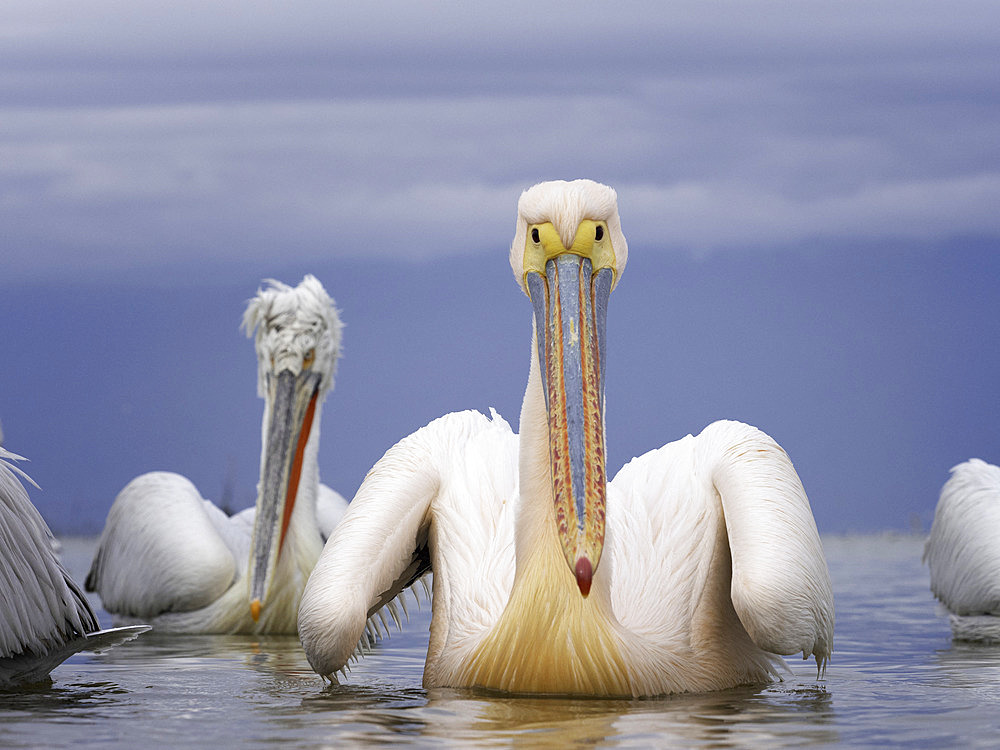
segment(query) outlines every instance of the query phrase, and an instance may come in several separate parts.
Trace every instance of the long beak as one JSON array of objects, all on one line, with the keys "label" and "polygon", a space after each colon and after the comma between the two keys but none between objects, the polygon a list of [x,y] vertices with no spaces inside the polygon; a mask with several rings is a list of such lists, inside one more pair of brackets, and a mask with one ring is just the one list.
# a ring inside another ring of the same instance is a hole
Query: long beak
[{"label": "long beak", "polygon": [[551,472],[557,527],[565,558],[583,596],[587,596],[603,550],[605,525],[606,487],[603,395],[607,304],[613,280],[613,270],[604,267],[593,273],[591,259],[573,254],[563,254],[547,260],[544,275],[532,271],[525,276],[535,313],[539,356],[548,412]]},{"label": "long beak", "polygon": [[317,401],[320,374],[306,369],[297,376],[287,369],[268,381],[269,425],[264,452],[251,548],[250,581],[251,614],[256,622],[259,617],[262,603],[266,602],[275,568],[288,528],[296,498],[305,448],[310,434]]}]

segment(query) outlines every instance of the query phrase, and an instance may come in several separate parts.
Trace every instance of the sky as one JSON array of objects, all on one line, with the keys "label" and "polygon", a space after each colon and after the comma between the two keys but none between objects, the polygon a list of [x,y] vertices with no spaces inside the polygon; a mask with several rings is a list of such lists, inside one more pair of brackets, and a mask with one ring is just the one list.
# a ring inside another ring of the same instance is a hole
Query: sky
[{"label": "sky", "polygon": [[771,434],[792,456],[823,533],[926,530],[948,469],[972,455],[1000,463],[1000,321],[1000,7],[990,2],[445,3],[59,2],[11,0],[0,13],[0,418],[5,447],[30,459],[31,497],[57,533],[97,533],[116,493],[139,472],[165,468],[190,476],[205,497],[242,508],[254,502],[262,411],[252,343],[238,329],[242,309],[266,277],[293,283],[314,272],[337,302],[345,324],[343,357],[323,414],[320,466],[323,481],[351,497],[372,464],[397,440],[448,410],[497,408],[515,427],[527,373],[532,311],[506,264],[519,192],[541,180],[589,177],[616,187],[630,262],[609,306],[607,406],[609,476],[630,458],[724,418],[746,420]]}]

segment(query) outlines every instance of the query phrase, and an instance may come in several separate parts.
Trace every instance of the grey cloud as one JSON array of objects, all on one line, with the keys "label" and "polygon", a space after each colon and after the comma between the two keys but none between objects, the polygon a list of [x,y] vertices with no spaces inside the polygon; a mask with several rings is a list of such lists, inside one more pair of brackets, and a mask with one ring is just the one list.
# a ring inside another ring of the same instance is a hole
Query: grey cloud
[{"label": "grey cloud", "polygon": [[[205,259],[387,255],[409,257],[475,252],[506,242],[518,191],[539,179],[590,176],[618,187],[634,241],[704,252],[719,247],[795,244],[811,237],[934,239],[968,233],[995,235],[1000,146],[994,131],[1000,104],[1000,14],[990,3],[845,3],[830,7],[760,3],[682,3],[659,9],[640,3],[605,5],[514,3],[487,5],[397,3],[374,11],[363,6],[121,3],[55,4],[16,2],[0,30],[9,52],[0,85],[0,199],[10,245],[9,272],[32,276],[51,264],[76,271],[116,264],[184,263]],[[463,232],[441,230],[459,220]]]}]

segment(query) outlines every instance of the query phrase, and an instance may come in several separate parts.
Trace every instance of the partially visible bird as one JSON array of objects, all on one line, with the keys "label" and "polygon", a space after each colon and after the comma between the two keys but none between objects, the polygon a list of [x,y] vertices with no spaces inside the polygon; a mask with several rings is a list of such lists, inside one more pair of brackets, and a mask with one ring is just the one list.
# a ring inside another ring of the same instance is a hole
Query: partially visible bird
[{"label": "partially visible bird", "polygon": [[80,651],[99,651],[130,640],[150,628],[139,626],[101,630],[94,612],[83,593],[64,568],[53,551],[53,535],[31,502],[18,476],[36,487],[30,477],[11,462],[23,458],[0,447],[0,689],[48,680],[51,671],[69,657]]},{"label": "partially visible bird", "polygon": [[518,693],[638,696],[717,689],[766,681],[776,674],[782,654],[814,655],[821,672],[831,652],[834,620],[832,589],[823,550],[805,491],[786,453],[769,436],[745,424],[724,421],[630,461],[610,483],[605,480],[604,394],[607,300],[625,268],[627,252],[613,189],[588,180],[542,183],[521,194],[510,261],[516,280],[535,308],[530,363],[518,437],[496,413],[452,412],[396,443],[370,471],[311,574],[299,611],[299,635],[313,669],[330,680],[355,656],[369,619],[428,569],[433,573],[432,623],[423,681],[426,687],[475,687]]},{"label": "partially visible bird", "polygon": [[342,326],[334,302],[317,279],[308,274],[296,288],[271,280],[247,305],[242,324],[248,336],[255,336],[258,365],[258,394],[265,399],[260,476],[256,506],[231,517],[202,497],[191,482],[178,474],[163,472],[146,473],[129,482],[113,503],[85,586],[100,593],[103,605],[120,622],[145,621],[161,632],[214,633],[295,633],[300,594],[325,541],[348,505],[340,495],[319,482],[318,455],[322,404],[332,385],[340,351]]},{"label": "partially visible bird", "polygon": [[1000,468],[976,457],[952,468],[951,476],[942,489],[929,536],[925,543],[924,560],[929,565],[932,593],[948,608],[953,636],[956,640],[1000,642]]}]

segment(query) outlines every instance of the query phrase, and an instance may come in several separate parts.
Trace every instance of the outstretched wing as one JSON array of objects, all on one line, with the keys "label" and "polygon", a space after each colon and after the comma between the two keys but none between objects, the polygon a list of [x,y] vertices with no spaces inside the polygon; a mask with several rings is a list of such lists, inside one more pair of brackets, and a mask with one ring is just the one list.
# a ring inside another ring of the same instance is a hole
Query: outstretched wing
[{"label": "outstretched wing", "polygon": [[[434,574],[434,621],[447,631],[451,622],[469,617],[447,610],[452,602],[494,610],[502,607],[501,587],[510,585],[513,575],[513,527],[506,535],[497,533],[497,517],[504,512],[504,501],[516,495],[516,439],[505,422],[494,414],[493,421],[478,412],[461,412],[443,416],[394,445],[372,468],[327,544],[305,587],[299,610],[299,634],[310,662],[317,673],[327,677],[342,669],[363,639],[368,619],[430,569]],[[492,566],[500,564],[491,550],[498,544],[505,546],[510,571],[505,580],[481,562],[493,558]],[[512,445],[514,461],[500,480],[494,465],[512,463],[504,460]]]},{"label": "outstretched wing", "polygon": [[631,461],[611,482],[615,492],[622,493],[624,509],[616,511],[610,501],[608,522],[613,544],[626,556],[645,555],[650,559],[614,574],[623,578],[617,591],[646,591],[643,610],[631,615],[631,627],[668,633],[677,623],[687,624],[700,598],[719,574],[714,549],[720,534],[728,541],[731,570],[729,597],[742,626],[760,648],[771,653],[814,655],[821,670],[832,649],[834,614],[832,588],[823,550],[805,491],[786,453],[764,432],[740,422],[721,421],[711,424],[696,438],[689,436]]},{"label": "outstretched wing", "polygon": [[121,491],[112,506],[86,583],[87,590],[99,592],[104,607],[113,614],[140,619],[148,619],[165,612],[180,612],[198,609],[217,599],[233,582],[238,566],[233,554],[213,523],[204,501],[192,483],[180,475],[167,472],[152,472],[136,477]]}]

